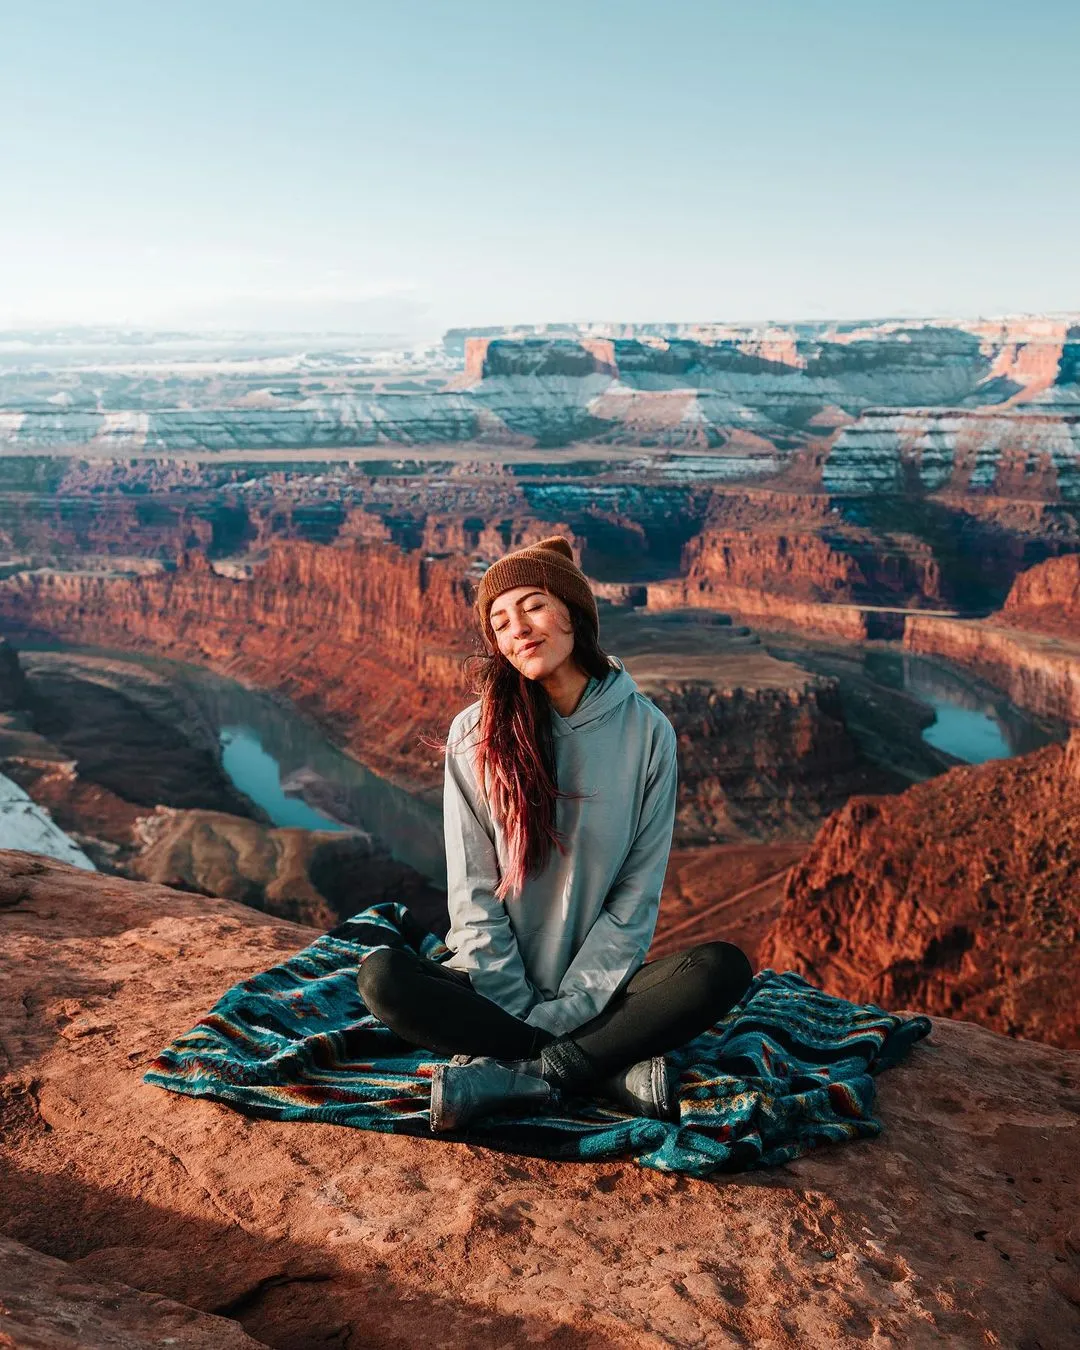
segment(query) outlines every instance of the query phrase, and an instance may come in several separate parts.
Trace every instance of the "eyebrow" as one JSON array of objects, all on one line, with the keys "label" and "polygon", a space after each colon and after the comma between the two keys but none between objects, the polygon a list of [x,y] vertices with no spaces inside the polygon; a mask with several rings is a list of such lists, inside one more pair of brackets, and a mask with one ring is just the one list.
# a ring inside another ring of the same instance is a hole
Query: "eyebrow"
[{"label": "eyebrow", "polygon": [[[524,603],[535,595],[542,595],[545,593],[540,590],[534,590],[518,600],[516,604],[520,605]],[[493,620],[497,616],[506,612],[505,606],[498,609],[493,608],[489,614],[489,620]]]}]

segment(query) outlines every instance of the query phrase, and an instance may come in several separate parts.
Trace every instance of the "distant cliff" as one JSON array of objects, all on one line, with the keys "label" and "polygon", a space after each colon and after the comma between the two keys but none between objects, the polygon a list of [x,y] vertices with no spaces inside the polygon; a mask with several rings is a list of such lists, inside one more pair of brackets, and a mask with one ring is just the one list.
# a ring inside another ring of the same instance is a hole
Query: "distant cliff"
[{"label": "distant cliff", "polygon": [[828,491],[839,494],[917,494],[941,491],[994,493],[1003,497],[1027,497],[1048,501],[1080,502],[1080,390],[1077,386],[1077,403],[1021,403],[1006,409],[922,409],[869,411],[841,431],[823,466],[823,484]]},{"label": "distant cliff", "polygon": [[[286,449],[354,450],[369,446],[471,443],[549,447],[580,443],[714,450],[731,459],[729,476],[749,479],[775,474],[793,453],[808,445],[825,446],[836,429],[872,409],[945,409],[1008,405],[1034,397],[1075,400],[1080,328],[1035,316],[995,323],[924,321],[746,327],[718,325],[599,325],[456,335],[448,340],[447,354],[461,350],[464,370],[446,387],[416,392],[373,390],[368,381],[307,390],[291,404],[141,407],[128,410],[59,407],[0,412],[0,448],[27,453],[79,449],[99,454]],[[834,470],[836,484],[862,480],[867,436],[877,430],[875,422],[846,443]],[[1063,497],[1071,493],[1075,444],[1063,446],[1054,468]],[[1032,473],[1042,482],[1042,469],[1020,474],[1029,490]],[[161,392],[183,405],[182,389]]]}]

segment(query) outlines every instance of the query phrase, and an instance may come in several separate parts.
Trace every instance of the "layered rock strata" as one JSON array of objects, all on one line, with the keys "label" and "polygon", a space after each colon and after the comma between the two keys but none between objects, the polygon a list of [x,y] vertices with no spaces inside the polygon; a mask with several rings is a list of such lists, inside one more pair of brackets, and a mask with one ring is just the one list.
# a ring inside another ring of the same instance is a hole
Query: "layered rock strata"
[{"label": "layered rock strata", "polygon": [[[1080,1205],[1074,1164],[1080,1130],[1080,1057],[941,1018],[907,1061],[878,1079],[881,1138],[817,1151],[784,1168],[699,1181],[616,1162],[568,1165],[431,1139],[253,1119],[213,1102],[177,1097],[141,1082],[146,1065],[174,1035],[194,1024],[226,988],[309,943],[315,932],[230,904],[0,853],[0,976],[0,1103],[0,1226],[8,1239],[60,1261],[89,1289],[114,1279],[150,1298],[233,1319],[255,1343],[290,1350],[359,1338],[373,1345],[465,1344],[486,1350],[529,1342],[607,1350],[687,1345],[863,1346],[870,1338],[908,1346],[1063,1345],[1080,1338]],[[214,1345],[244,1344],[227,1323]]]},{"label": "layered rock strata", "polygon": [[851,795],[883,780],[862,757],[847,728],[834,682],[806,680],[787,688],[743,686],[729,689],[687,672],[676,682],[648,676],[632,659],[627,663],[643,691],[665,712],[678,731],[680,790],[677,838],[684,845],[739,839],[808,838],[824,815]]},{"label": "layered rock strata", "polygon": [[1070,641],[1008,629],[986,621],[963,621],[910,615],[905,622],[903,643],[906,650],[923,655],[938,656],[968,668],[1006,693],[1013,702],[1045,718],[1080,724],[1080,641]]},{"label": "layered rock strata", "polygon": [[766,965],[796,968],[831,992],[888,1006],[905,1002],[931,1013],[970,1019],[994,1030],[1075,1049],[1080,1043],[1080,731],[1064,746],[1053,746],[1018,759],[956,769],[893,798],[854,798],[824,825],[806,857],[791,871],[781,912],[762,945],[759,958]]},{"label": "layered rock strata", "polygon": [[987,492],[1001,496],[1072,502],[1080,502],[1080,412],[1076,401],[1062,404],[1023,404],[1004,409],[915,408],[902,410],[873,409],[841,431],[823,464],[823,483],[828,491],[842,495],[953,492]]},{"label": "layered rock strata", "polygon": [[[1067,401],[1075,395],[1077,337],[1066,321],[1034,318],[995,325],[918,321],[744,329],[705,324],[694,330],[590,332],[464,339],[464,372],[453,388],[416,380],[388,382],[351,378],[293,384],[291,395],[272,388],[239,390],[217,407],[205,406],[205,391],[178,374],[179,391],[160,384],[153,407],[144,407],[145,389],[114,392],[104,408],[63,390],[63,407],[50,400],[0,412],[0,446],[27,453],[60,450],[96,455],[319,449],[346,451],[367,447],[464,443],[551,447],[583,442],[713,450],[731,458],[728,476],[747,480],[775,473],[794,451],[823,441],[832,430],[868,409],[929,408],[1012,404],[1037,392]],[[855,462],[864,476],[877,457],[872,445],[881,430],[873,423],[859,431],[861,450],[841,453],[835,472],[848,482]],[[1052,462],[1053,482],[1076,481],[1075,444]],[[1004,457],[1006,476],[1017,472],[1025,487],[1032,486],[1024,451]],[[1012,436],[1011,408],[1002,421]],[[929,441],[917,454],[934,457]]]}]

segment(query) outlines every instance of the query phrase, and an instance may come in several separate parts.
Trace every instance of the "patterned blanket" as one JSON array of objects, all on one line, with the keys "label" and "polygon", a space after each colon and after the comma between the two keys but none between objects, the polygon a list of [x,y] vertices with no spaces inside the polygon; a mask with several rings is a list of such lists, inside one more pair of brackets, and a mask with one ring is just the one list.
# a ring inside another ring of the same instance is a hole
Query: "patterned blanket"
[{"label": "patterned blanket", "polygon": [[[859,1005],[825,994],[794,972],[759,971],[743,1000],[708,1031],[667,1055],[680,1106],[678,1122],[629,1117],[597,1100],[528,1115],[494,1115],[469,1125],[467,1139],[496,1149],[559,1159],[600,1160],[630,1155],[642,1166],[697,1175],[781,1164],[821,1144],[877,1136],[883,1127],[873,1114],[874,1074],[896,1063],[932,1028],[928,1017],[902,1018],[873,1005]],[[237,984],[190,1030],[181,1035],[154,1060],[144,1079],[174,1092],[222,1100],[252,1115],[333,1123],[398,1134],[428,1135],[429,1087],[437,1056],[406,1044],[364,1007],[356,987],[357,966],[376,947],[405,945],[436,961],[450,955],[442,941],[422,928],[401,903],[382,903],[363,911],[274,967]]]}]

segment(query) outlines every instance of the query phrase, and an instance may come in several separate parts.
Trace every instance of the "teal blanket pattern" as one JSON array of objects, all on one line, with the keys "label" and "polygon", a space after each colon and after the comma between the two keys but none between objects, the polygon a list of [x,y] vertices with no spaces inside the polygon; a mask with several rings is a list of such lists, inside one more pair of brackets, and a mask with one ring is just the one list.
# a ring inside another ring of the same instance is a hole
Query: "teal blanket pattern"
[{"label": "teal blanket pattern", "polygon": [[[708,1031],[667,1055],[678,1097],[678,1122],[629,1117],[599,1100],[581,1100],[530,1115],[499,1114],[471,1124],[466,1133],[438,1135],[532,1156],[593,1161],[631,1157],[643,1166],[697,1176],[781,1164],[823,1144],[876,1136],[883,1128],[873,1113],[875,1074],[899,1061],[932,1027],[926,1016],[906,1018],[828,995],[793,972],[760,971],[742,1001]],[[440,1057],[408,1045],[368,1012],[356,989],[358,965],[377,947],[404,945],[437,962],[450,954],[441,940],[421,927],[401,903],[382,903],[352,917],[276,966],[237,984],[192,1028],[163,1050],[145,1074],[145,1081],[177,1093],[220,1100],[254,1116],[339,1124],[377,1131],[428,1137],[430,1077]]]}]

